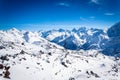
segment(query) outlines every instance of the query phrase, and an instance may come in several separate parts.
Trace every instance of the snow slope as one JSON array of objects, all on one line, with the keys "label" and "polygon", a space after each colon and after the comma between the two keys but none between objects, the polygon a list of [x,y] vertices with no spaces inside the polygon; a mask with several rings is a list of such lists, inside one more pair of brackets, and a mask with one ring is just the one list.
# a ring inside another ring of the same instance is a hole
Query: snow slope
[{"label": "snow slope", "polygon": [[[48,41],[45,39],[37,35],[39,34],[35,32],[21,31],[20,31],[16,29],[10,29],[12,30],[4,31],[0,31],[0,64],[4,66],[2,69],[0,66],[0,80],[120,80],[120,58],[114,57],[106,56],[100,52],[96,50],[85,50],[87,51],[82,50],[76,51],[64,49],[64,48]],[[5,66],[7,67],[10,66],[10,69],[8,69],[10,75],[6,75],[10,77],[6,79],[5,75],[6,71]]]}]

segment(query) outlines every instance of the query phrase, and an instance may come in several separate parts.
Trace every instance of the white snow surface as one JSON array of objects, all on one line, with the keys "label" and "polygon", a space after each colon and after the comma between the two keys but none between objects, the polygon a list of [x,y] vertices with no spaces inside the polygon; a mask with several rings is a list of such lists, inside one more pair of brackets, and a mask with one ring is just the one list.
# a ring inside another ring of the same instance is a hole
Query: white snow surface
[{"label": "white snow surface", "polygon": [[[110,56],[106,56],[104,55],[100,52],[96,50],[85,50],[87,51],[82,50],[76,51],[64,49],[64,48],[48,41],[45,39],[40,37],[37,32],[28,32],[26,30],[26,32],[20,31],[16,29],[11,29],[13,30],[4,31],[0,31],[0,46],[4,48],[1,48],[0,51],[0,57],[3,56],[7,56],[8,60],[4,60],[0,59],[0,64],[4,65],[5,66],[10,66],[9,73],[10,71],[10,79],[4,78],[4,74],[3,73],[4,69],[0,69],[0,74],[3,74],[0,76],[0,80],[120,80],[120,59]],[[28,33],[26,35],[25,33],[27,32]],[[27,41],[26,39],[27,36]]]}]

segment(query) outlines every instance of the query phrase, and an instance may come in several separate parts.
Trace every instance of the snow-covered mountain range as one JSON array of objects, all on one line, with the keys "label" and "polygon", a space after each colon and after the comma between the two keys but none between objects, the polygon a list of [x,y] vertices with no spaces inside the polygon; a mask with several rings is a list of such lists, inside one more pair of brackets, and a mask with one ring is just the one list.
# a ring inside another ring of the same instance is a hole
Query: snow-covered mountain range
[{"label": "snow-covered mountain range", "polygon": [[120,48],[120,38],[119,40],[120,36],[120,27],[119,29],[120,25],[120,22],[117,23],[110,28],[108,29],[98,29],[92,28],[88,29],[84,27],[81,27],[77,29],[75,28],[71,30],[66,30],[62,29],[56,30],[43,31],[39,32],[40,36],[46,39],[51,42],[53,42],[61,46],[62,46],[67,49],[74,50],[79,50],[81,49],[88,50],[92,49],[101,51],[105,54],[107,55],[111,55],[114,56],[112,55],[120,56],[120,50],[119,52]]},{"label": "snow-covered mountain range", "polygon": [[107,35],[107,30],[97,29],[92,29],[94,28],[88,29],[84,28],[86,27],[80,27],[82,28],[75,29],[75,28],[72,30],[67,30],[61,29],[57,30],[53,30],[41,32],[41,36],[46,39],[52,42],[57,43],[57,44],[62,46],[66,48],[67,49],[74,50],[78,50],[82,49],[86,50],[93,49],[97,49],[97,50],[102,48],[103,47],[105,42],[108,41],[109,37]]},{"label": "snow-covered mountain range", "polygon": [[[43,31],[36,32],[26,31],[21,31],[14,28],[10,30],[4,31],[0,30],[0,80],[119,80],[120,78],[120,61],[119,52],[120,48],[119,43],[120,45],[119,34],[119,28],[120,23],[117,23],[109,29],[108,30],[96,29],[87,29],[84,27],[78,29],[68,30],[61,29],[57,30]],[[110,56],[107,55],[112,55]]]}]

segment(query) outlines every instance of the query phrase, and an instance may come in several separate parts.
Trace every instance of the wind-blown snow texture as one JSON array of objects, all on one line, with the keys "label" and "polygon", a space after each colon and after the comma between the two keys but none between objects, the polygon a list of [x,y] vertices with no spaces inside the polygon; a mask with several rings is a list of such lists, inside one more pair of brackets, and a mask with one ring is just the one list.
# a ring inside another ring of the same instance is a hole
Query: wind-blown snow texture
[{"label": "wind-blown snow texture", "polygon": [[[112,55],[114,56],[108,56],[103,54],[101,51],[105,51],[109,48],[107,46],[114,42],[113,37],[113,36],[108,37],[107,34],[108,32],[108,35],[110,30],[111,32],[111,28],[107,30],[95,29],[87,29],[83,27],[84,28],[76,29],[71,30],[73,31],[60,29],[58,30],[53,30],[45,32],[36,32],[24,31],[20,31],[16,29],[12,29],[7,31],[0,31],[0,80],[120,80],[120,58],[115,56],[113,51]],[[111,45],[111,49],[115,49],[119,47],[116,47],[117,41],[113,48]],[[64,47],[58,46],[60,45],[64,46]],[[73,49],[74,50],[67,50],[69,49]],[[63,48],[65,47],[68,48],[68,49]]]}]

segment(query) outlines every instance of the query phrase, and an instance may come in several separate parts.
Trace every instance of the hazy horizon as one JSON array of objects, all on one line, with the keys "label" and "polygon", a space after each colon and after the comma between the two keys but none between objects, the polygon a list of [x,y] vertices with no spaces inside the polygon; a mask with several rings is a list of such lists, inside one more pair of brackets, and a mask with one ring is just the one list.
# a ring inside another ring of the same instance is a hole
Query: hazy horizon
[{"label": "hazy horizon", "polygon": [[56,29],[54,30],[62,29],[71,30],[75,28],[78,28],[85,27],[89,29],[91,28],[104,29],[109,28],[114,25],[114,24],[107,26],[102,25],[104,26],[99,25],[97,26],[87,25],[75,24],[71,25],[73,24],[8,24],[10,25],[6,24],[1,24],[0,26],[0,30],[8,30],[14,28],[18,29],[19,30],[27,30],[34,31],[45,30],[49,30]]}]

